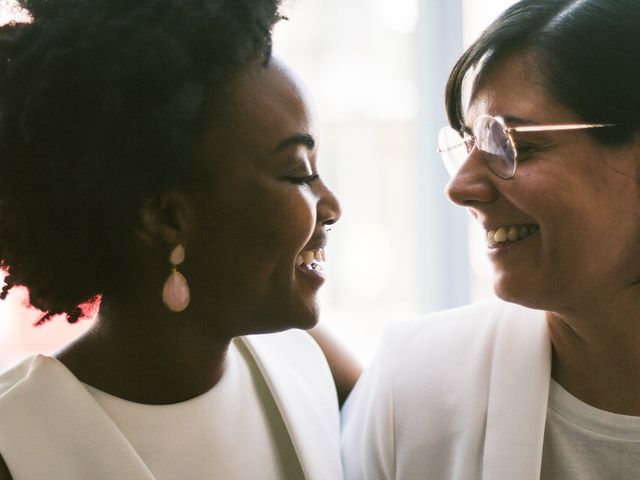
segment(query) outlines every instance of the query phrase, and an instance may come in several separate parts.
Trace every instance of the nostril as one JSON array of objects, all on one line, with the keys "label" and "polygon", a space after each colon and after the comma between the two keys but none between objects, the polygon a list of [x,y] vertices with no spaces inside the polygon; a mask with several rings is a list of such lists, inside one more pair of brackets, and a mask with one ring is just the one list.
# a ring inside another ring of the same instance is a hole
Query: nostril
[{"label": "nostril", "polygon": [[333,225],[340,219],[342,212],[340,203],[338,199],[331,189],[325,184],[323,184],[323,189],[318,199],[317,209],[318,217],[318,223],[324,225]]},{"label": "nostril", "polygon": [[445,193],[451,202],[464,207],[476,205],[479,203],[490,203],[496,200],[500,196],[495,185],[484,171],[479,169],[462,169],[449,181],[445,188]]},{"label": "nostril", "polygon": [[444,191],[445,195],[451,202],[456,203],[460,203],[457,201],[458,189],[457,187],[454,183],[455,177],[452,177],[448,182],[446,186]]},{"label": "nostril", "polygon": [[325,206],[326,210],[324,210],[325,215],[320,217],[322,225],[332,225],[336,223],[340,219],[342,212],[340,204],[335,196],[332,195],[332,199],[333,201]]}]

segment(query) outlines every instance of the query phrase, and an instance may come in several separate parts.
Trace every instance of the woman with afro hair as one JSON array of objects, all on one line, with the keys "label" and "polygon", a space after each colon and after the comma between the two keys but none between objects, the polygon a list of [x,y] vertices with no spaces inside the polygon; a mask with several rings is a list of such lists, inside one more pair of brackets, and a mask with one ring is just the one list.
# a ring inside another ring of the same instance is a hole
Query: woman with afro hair
[{"label": "woman with afro hair", "polygon": [[316,343],[303,330],[318,322],[316,295],[324,280],[322,267],[328,227],[340,218],[340,204],[318,174],[315,132],[302,91],[287,68],[271,55],[271,29],[280,18],[278,0],[19,0],[30,21],[0,26],[0,260],[7,274],[2,299],[16,286],[28,287],[31,305],[44,311],[40,324],[61,313],[74,323],[83,317],[83,305],[100,302],[97,321],[90,331],[56,355],[31,357],[0,375],[0,479],[299,479],[341,479],[338,403],[329,368]]}]

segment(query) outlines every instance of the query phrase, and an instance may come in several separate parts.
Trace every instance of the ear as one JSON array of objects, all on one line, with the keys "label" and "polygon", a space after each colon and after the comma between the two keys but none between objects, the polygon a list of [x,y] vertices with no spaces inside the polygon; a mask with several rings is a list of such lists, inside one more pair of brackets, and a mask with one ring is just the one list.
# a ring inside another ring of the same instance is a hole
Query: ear
[{"label": "ear", "polygon": [[155,247],[184,243],[194,226],[195,212],[189,197],[184,193],[172,189],[144,201],[139,208],[136,224],[134,228],[136,237],[148,246]]}]

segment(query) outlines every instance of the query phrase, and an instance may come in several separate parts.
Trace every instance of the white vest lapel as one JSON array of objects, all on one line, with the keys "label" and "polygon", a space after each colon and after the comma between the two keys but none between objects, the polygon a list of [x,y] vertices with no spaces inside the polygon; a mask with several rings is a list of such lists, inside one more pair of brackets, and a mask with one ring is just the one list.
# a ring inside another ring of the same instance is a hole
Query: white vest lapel
[{"label": "white vest lapel", "polygon": [[483,464],[483,478],[489,480],[539,480],[540,474],[543,441],[548,399],[551,365],[551,346],[544,313],[513,306],[519,310],[515,314],[507,310],[501,320],[495,341],[495,347],[491,370]]},{"label": "white vest lapel", "polygon": [[243,341],[254,358],[271,392],[289,433],[306,479],[311,480],[341,480],[343,476],[340,458],[339,417],[337,398],[328,367],[317,346],[305,332],[289,331],[277,334],[242,337]]},{"label": "white vest lapel", "polygon": [[26,365],[24,378],[0,397],[0,450],[15,480],[78,480],[82,479],[103,480],[125,479],[130,480],[154,480],[153,476],[124,436],[75,376],[58,361],[44,356],[37,356]]}]

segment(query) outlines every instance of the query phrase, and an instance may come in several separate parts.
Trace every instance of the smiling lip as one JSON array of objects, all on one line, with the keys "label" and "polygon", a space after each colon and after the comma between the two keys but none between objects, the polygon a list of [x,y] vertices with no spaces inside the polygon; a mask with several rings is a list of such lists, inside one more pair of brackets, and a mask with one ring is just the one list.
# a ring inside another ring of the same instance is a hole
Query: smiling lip
[{"label": "smiling lip", "polygon": [[539,230],[539,226],[534,224],[519,224],[517,225],[505,225],[494,228],[487,228],[486,239],[487,245],[489,249],[501,249],[522,241],[534,234]]},{"label": "smiling lip", "polygon": [[321,241],[311,242],[297,255],[295,262],[295,271],[301,274],[301,277],[313,284],[315,288],[319,288],[325,282],[325,275],[323,266],[326,256],[324,246],[326,242],[323,238]]},{"label": "smiling lip", "polygon": [[538,235],[538,230],[527,236],[516,241],[510,242],[500,243],[496,245],[492,246],[487,244],[487,252],[488,258],[492,261],[497,261],[503,257],[503,256],[508,255],[512,252],[520,249],[520,247],[524,247],[530,243],[530,240],[535,239]]},{"label": "smiling lip", "polygon": [[317,267],[312,267],[304,265],[295,267],[296,274],[298,274],[300,279],[304,279],[305,283],[307,282],[311,284],[314,290],[320,288],[324,283],[326,279],[324,271],[321,266]]},{"label": "smiling lip", "polygon": [[315,278],[324,281],[324,271],[323,264],[326,259],[326,256],[324,246],[316,248],[303,250],[296,258],[296,270],[301,271],[311,278]]}]

